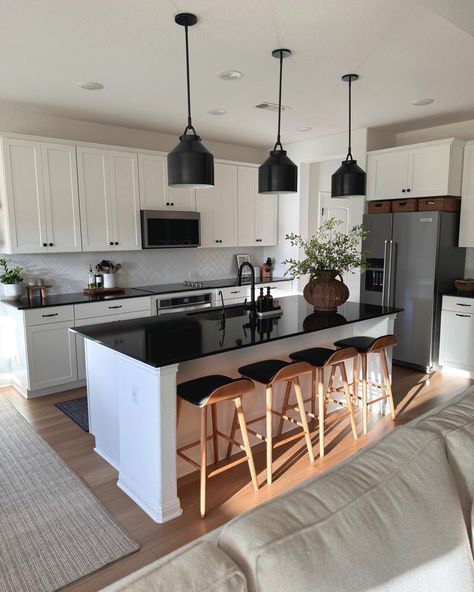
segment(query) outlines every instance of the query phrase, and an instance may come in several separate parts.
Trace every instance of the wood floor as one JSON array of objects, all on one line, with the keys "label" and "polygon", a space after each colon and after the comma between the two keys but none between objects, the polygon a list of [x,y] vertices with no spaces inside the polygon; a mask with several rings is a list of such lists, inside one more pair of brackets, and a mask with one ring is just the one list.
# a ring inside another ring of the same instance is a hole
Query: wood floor
[{"label": "wood floor", "polygon": [[[93,452],[93,437],[83,431],[53,405],[58,402],[83,396],[84,388],[28,401],[11,388],[0,389],[0,393],[7,398],[94,493],[110,513],[141,546],[138,552],[105,568],[64,590],[71,592],[85,592],[96,591],[182,545],[221,525],[241,513],[319,474],[350,456],[363,447],[437,405],[450,396],[468,387],[473,382],[468,379],[438,372],[430,376],[400,368],[394,368],[393,377],[394,396],[397,407],[397,419],[394,425],[389,417],[370,415],[369,435],[354,443],[347,418],[334,424],[327,435],[326,458],[311,465],[308,461],[304,441],[297,440],[290,444],[276,448],[274,458],[274,483],[268,487],[265,482],[265,452],[262,446],[256,447],[255,460],[261,489],[256,493],[252,488],[246,464],[211,479],[208,484],[208,515],[203,521],[199,514],[199,481],[196,474],[189,475],[180,480],[178,488],[183,510],[181,517],[163,525],[156,524],[122,492],[116,486],[117,472]],[[358,427],[360,432],[360,414],[358,413]],[[315,436],[313,443],[318,444]]]}]

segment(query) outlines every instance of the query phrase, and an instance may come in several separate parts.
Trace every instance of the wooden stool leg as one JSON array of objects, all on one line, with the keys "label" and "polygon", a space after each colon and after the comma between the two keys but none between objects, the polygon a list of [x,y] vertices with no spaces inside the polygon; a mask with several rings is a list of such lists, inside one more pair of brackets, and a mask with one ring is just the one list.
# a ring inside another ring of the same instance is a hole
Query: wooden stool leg
[{"label": "wooden stool leg", "polygon": [[[234,412],[231,429],[230,436],[231,439],[235,439],[235,435],[238,423],[237,411],[235,410]],[[230,458],[233,446],[233,443],[229,441],[227,451],[226,458]]]},{"label": "wooden stool leg", "polygon": [[358,354],[354,357],[353,362],[353,396],[358,398],[359,394],[359,356]]},{"label": "wooden stool leg", "polygon": [[385,350],[381,350],[380,355],[385,383],[385,388],[388,398],[390,406],[391,414],[392,419],[395,420],[396,417],[392,391],[390,378]]},{"label": "wooden stool leg", "polygon": [[294,377],[294,384],[297,402],[304,433],[309,456],[311,462],[314,462],[314,456],[312,446],[311,438],[308,425],[306,414],[304,406],[303,396],[301,390],[300,382],[298,377]]},{"label": "wooden stool leg", "polygon": [[272,459],[273,437],[273,430],[272,426],[273,420],[273,390],[272,386],[267,386],[266,391],[266,459],[267,465],[266,469],[267,475],[267,484],[272,484]]},{"label": "wooden stool leg", "polygon": [[255,490],[258,490],[258,484],[256,471],[254,463],[253,457],[246,425],[242,407],[242,401],[240,397],[234,400],[239,424],[242,436],[243,443],[247,457],[248,463],[253,485]]},{"label": "wooden stool leg", "polygon": [[353,408],[346,370],[344,362],[339,365],[343,384],[344,392],[347,404],[351,426],[354,439],[358,440],[357,428],[356,425]]},{"label": "wooden stool leg", "polygon": [[207,407],[201,407],[201,421],[200,444],[200,509],[201,517],[204,518],[206,513],[206,491],[207,469]]},{"label": "wooden stool leg", "polygon": [[[334,380],[336,375],[336,371],[337,365],[333,365],[331,368],[330,376],[328,384],[328,387],[326,392],[324,410],[324,417],[328,416],[327,415],[327,410],[329,401],[328,400],[330,393],[333,391],[334,387]],[[342,377],[342,372],[341,375]]]},{"label": "wooden stool leg", "polygon": [[176,417],[176,424],[178,427],[182,409],[182,405],[183,401],[181,398],[182,397],[177,397]]},{"label": "wooden stool leg", "polygon": [[317,374],[316,369],[312,369],[311,380],[311,412],[314,416],[316,412],[316,390]]},{"label": "wooden stool leg", "polygon": [[324,458],[325,444],[325,404],[324,381],[324,368],[317,368],[318,394],[318,403],[319,425],[320,458]]},{"label": "wooden stool leg", "polygon": [[218,445],[217,426],[217,419],[216,406],[214,403],[211,407],[212,427],[213,441],[213,445],[214,463],[218,463],[219,459]]},{"label": "wooden stool leg", "polygon": [[[292,385],[291,381],[287,381],[287,384],[283,402],[281,414],[286,414],[287,411],[289,406],[289,401],[291,390]],[[281,435],[283,430],[284,422],[284,418],[280,417],[278,430],[277,435],[279,438]]]},{"label": "wooden stool leg", "polygon": [[362,395],[363,417],[363,434],[366,435],[368,431],[368,414],[367,383],[367,354],[361,354],[362,370]]}]

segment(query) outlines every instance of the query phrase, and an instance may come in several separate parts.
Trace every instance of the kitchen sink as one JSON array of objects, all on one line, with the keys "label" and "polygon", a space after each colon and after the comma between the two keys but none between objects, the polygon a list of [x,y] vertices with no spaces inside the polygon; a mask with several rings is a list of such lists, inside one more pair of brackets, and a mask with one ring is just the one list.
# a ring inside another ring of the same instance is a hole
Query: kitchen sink
[{"label": "kitchen sink", "polygon": [[223,316],[227,319],[231,318],[247,316],[247,310],[241,305],[234,306],[224,307],[224,308],[193,312],[188,314],[196,317],[200,320],[217,321],[222,320]]}]

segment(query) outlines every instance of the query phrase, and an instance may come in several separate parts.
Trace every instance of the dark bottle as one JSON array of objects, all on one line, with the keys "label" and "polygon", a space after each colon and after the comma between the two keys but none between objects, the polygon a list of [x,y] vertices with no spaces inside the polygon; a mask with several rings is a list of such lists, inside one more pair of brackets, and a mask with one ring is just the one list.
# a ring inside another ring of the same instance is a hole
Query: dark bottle
[{"label": "dark bottle", "polygon": [[257,306],[257,312],[265,312],[267,309],[267,305],[266,298],[264,295],[264,289],[260,287],[260,294],[257,299],[256,308]]},{"label": "dark bottle", "polygon": [[267,294],[265,295],[266,307],[266,311],[270,311],[273,310],[273,297],[270,292],[271,288],[269,287],[267,287]]}]

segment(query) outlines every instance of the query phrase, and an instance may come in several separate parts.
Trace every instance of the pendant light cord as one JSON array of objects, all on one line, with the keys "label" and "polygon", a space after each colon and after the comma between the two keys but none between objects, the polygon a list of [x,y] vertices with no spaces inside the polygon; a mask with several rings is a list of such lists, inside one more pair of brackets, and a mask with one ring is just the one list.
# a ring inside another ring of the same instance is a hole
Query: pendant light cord
[{"label": "pendant light cord", "polygon": [[195,130],[192,124],[191,113],[191,107],[190,84],[190,78],[189,55],[188,27],[186,24],[185,29],[185,40],[186,62],[186,70],[187,92],[187,98],[188,116],[187,125],[184,131],[183,135],[186,135],[187,131],[191,129],[195,136],[197,135]]},{"label": "pendant light cord", "polygon": [[281,115],[282,93],[282,82],[283,60],[283,51],[280,51],[280,63],[279,86],[279,92],[278,115],[278,123],[277,140],[274,146],[273,150],[275,151],[279,145],[281,151],[283,147],[280,140],[281,122]]},{"label": "pendant light cord", "polygon": [[352,125],[351,110],[351,92],[352,76],[350,76],[349,79],[348,83],[349,87],[349,107],[348,122],[349,132],[348,141],[349,139],[348,146],[348,153],[346,157],[346,162],[349,160],[353,161],[353,158],[351,150],[351,129]]}]

